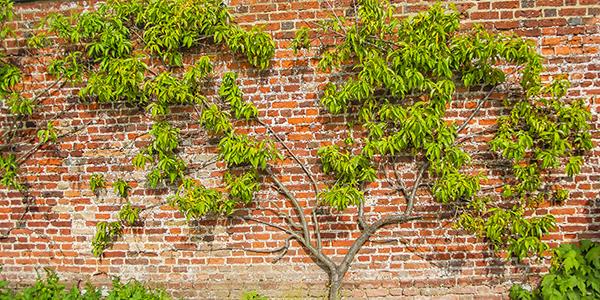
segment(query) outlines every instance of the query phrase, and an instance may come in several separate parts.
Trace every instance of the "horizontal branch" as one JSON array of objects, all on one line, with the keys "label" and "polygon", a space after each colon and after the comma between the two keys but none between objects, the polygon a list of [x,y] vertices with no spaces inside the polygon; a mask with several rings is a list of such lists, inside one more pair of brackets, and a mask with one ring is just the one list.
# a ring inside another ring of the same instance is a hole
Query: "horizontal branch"
[{"label": "horizontal branch", "polygon": [[280,253],[272,262],[275,263],[285,256],[289,249],[291,244],[290,242],[295,236],[289,236],[285,241],[283,246],[271,249],[255,249],[243,247],[230,247],[214,248],[209,251],[235,251],[235,250],[248,252],[259,253],[269,254],[274,253]]},{"label": "horizontal branch", "polygon": [[[26,161],[28,159],[43,146],[49,144],[50,140],[45,142],[41,142],[37,144],[33,147],[25,154],[17,160],[17,164],[20,165]],[[91,121],[81,126],[77,127],[69,131],[57,136],[56,139],[57,140],[75,133],[82,130],[82,129],[86,127],[92,123],[92,121]]]}]

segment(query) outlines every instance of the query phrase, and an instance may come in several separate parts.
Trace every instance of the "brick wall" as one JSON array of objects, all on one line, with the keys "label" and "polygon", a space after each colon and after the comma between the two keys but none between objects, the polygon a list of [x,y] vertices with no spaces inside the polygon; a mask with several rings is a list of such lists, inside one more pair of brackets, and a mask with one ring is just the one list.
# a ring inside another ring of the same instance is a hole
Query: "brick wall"
[{"label": "brick wall", "polygon": [[[108,181],[122,176],[132,182],[144,179],[144,174],[132,169],[130,159],[148,139],[141,135],[149,129],[151,122],[140,110],[116,105],[76,104],[59,120],[63,127],[92,123],[86,129],[62,140],[56,147],[45,148],[28,160],[23,172],[31,186],[30,205],[17,193],[0,190],[0,233],[11,232],[0,239],[0,265],[4,266],[0,277],[17,282],[30,282],[43,267],[52,267],[68,280],[89,280],[106,284],[112,274],[162,285],[177,296],[199,299],[237,299],[243,290],[254,289],[274,298],[319,298],[326,294],[327,276],[295,242],[286,256],[274,264],[275,255],[222,249],[245,247],[260,249],[280,246],[285,236],[264,226],[221,220],[186,221],[179,212],[165,205],[143,212],[143,226],[128,228],[122,238],[100,260],[91,255],[91,242],[97,221],[115,219],[121,201],[110,190],[96,198],[88,189],[89,175],[105,171]],[[481,240],[453,229],[443,207],[432,202],[423,190],[417,210],[426,215],[426,220],[385,228],[358,255],[347,277],[343,292],[349,299],[404,298],[484,299],[505,298],[512,282],[522,280],[544,268],[545,264],[516,265],[494,255]],[[566,73],[573,84],[569,96],[588,98],[593,116],[592,133],[595,148],[589,153],[581,174],[566,182],[571,198],[560,206],[543,206],[538,213],[552,212],[557,218],[559,229],[548,237],[552,244],[586,238],[600,239],[600,122],[600,2],[596,0],[508,0],[504,1],[456,1],[467,23],[480,22],[493,30],[510,30],[534,40],[540,52],[547,58],[548,76]],[[296,56],[288,48],[295,29],[300,28],[304,21],[324,18],[331,12],[328,4],[312,0],[229,0],[232,10],[242,24],[263,24],[278,44],[271,70],[260,72],[249,69],[229,54],[208,48],[188,55],[190,61],[202,53],[209,53],[217,63],[217,71],[239,70],[244,95],[259,107],[261,119],[271,124],[299,157],[319,174],[315,156],[319,146],[344,138],[341,120],[327,116],[318,104],[319,85],[327,78],[310,67],[314,61],[303,52]],[[358,232],[352,209],[343,215],[326,210],[322,213],[324,245],[328,254],[340,259]],[[214,155],[214,143],[201,132],[190,108],[176,108],[175,121],[187,134],[183,144],[186,156],[193,162],[200,162]],[[89,9],[94,1],[38,1],[16,5],[18,31],[25,33],[47,12]],[[401,203],[383,181],[369,185],[366,215],[371,218],[393,211]],[[280,167],[282,180],[301,200],[310,201],[313,197],[308,180],[290,159]],[[265,183],[249,213],[261,215],[260,207],[290,209],[284,200]],[[131,199],[134,204],[148,206],[162,202],[169,193],[166,189],[153,191],[135,185]],[[64,109],[77,101],[72,96],[77,89],[67,88],[43,103],[51,110]],[[32,79],[50,82],[44,74],[44,63],[52,53],[44,53],[41,60],[27,58],[23,63],[32,73]],[[471,130],[476,131],[490,125],[501,107],[492,103],[476,118]],[[208,185],[215,184],[224,167],[219,164],[193,173]],[[400,15],[422,11],[432,2],[396,1]],[[466,116],[473,101],[459,99],[453,105],[451,116]],[[414,167],[408,159],[402,173],[407,181],[414,179]],[[331,1],[340,14],[346,13],[351,1]],[[260,128],[248,128],[257,135],[265,134]],[[493,177],[495,168],[485,168]],[[327,177],[319,175],[319,181],[328,181]],[[476,162],[474,168],[484,168]]]}]

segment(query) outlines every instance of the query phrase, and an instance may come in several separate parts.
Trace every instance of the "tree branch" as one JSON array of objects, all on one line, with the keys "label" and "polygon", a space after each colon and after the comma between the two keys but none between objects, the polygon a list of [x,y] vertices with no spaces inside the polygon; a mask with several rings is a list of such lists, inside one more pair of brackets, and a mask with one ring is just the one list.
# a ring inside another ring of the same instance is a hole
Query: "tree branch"
[{"label": "tree branch", "polygon": [[337,21],[339,23],[340,27],[344,33],[344,35],[347,35],[346,28],[345,24],[343,23],[336,13],[334,8],[332,4],[331,4],[329,0],[325,0],[325,1],[329,7],[330,10],[332,14]]},{"label": "tree branch", "polygon": [[410,197],[408,198],[407,207],[405,214],[407,216],[411,214],[414,207],[414,202],[416,197],[417,191],[420,186],[425,172],[429,166],[429,162],[425,161],[419,170],[417,177],[411,191]]},{"label": "tree branch", "polygon": [[330,272],[334,272],[337,268],[335,264],[332,260],[310,244],[300,235],[297,233],[284,228],[278,225],[247,216],[243,217],[237,216],[232,216],[242,220],[249,221],[253,221],[274,228],[278,229],[285,232],[289,234],[298,241],[306,248],[310,251],[311,254],[315,257],[321,262],[326,265]]},{"label": "tree branch", "polygon": [[316,246],[319,251],[322,249],[322,240],[320,232],[320,226],[318,221],[317,218],[316,209],[315,211],[314,207],[311,213],[313,220],[315,232],[316,240]]},{"label": "tree branch", "polygon": [[273,228],[278,229],[289,234],[290,235],[295,237],[299,241],[304,244],[305,244],[305,242],[302,236],[301,236],[296,232],[283,227],[279,225],[275,224],[255,218],[246,216],[232,216],[232,218],[236,218],[245,221],[251,221],[265,225]]},{"label": "tree branch", "polygon": [[468,139],[483,135],[491,133],[493,133],[496,128],[496,126],[491,127],[493,128],[487,128],[483,130],[467,135],[463,136],[462,137],[455,140],[455,145],[460,143]]},{"label": "tree branch", "polygon": [[[49,86],[41,92],[33,97],[32,101],[37,104],[41,97],[47,93],[53,88],[60,82],[62,81],[63,78],[62,74],[60,77]],[[66,83],[68,82],[64,81],[62,83],[57,89],[58,90],[62,88],[66,85]]]},{"label": "tree branch", "polygon": [[[30,149],[27,153],[17,160],[17,164],[19,165],[26,161],[29,158],[42,147],[50,142],[48,141],[44,142],[41,142],[36,145]],[[80,127],[77,127],[72,130],[62,134],[56,137],[56,140],[60,139],[66,136],[70,135],[79,131],[86,127],[93,122],[91,121]]]},{"label": "tree branch", "polygon": [[338,268],[340,278],[343,278],[353,260],[358,252],[362,247],[376,231],[383,227],[387,225],[400,223],[407,222],[413,220],[419,219],[421,217],[402,215],[392,215],[380,219],[365,229],[362,233],[360,237],[356,239],[344,257]]},{"label": "tree branch", "polygon": [[298,200],[294,196],[281,182],[276,176],[270,168],[266,168],[266,171],[270,176],[277,186],[280,192],[288,198],[292,203],[294,207],[298,214],[298,217],[300,220],[305,241],[310,245],[310,233],[307,226],[306,217],[302,207],[299,204]]},{"label": "tree branch", "polygon": [[363,230],[367,228],[368,228],[368,226],[364,216],[364,201],[360,201],[358,208],[358,224],[360,229]]},{"label": "tree branch", "polygon": [[464,130],[471,120],[476,116],[483,106],[483,105],[488,99],[498,86],[499,85],[494,85],[488,92],[485,96],[479,100],[476,107],[469,117],[460,125],[456,131],[456,134],[458,134],[463,130]]},{"label": "tree branch", "polygon": [[[401,177],[396,167],[396,162],[397,164],[395,157],[392,156],[392,168],[394,172],[394,174],[396,178],[396,182],[398,186],[397,189],[400,192],[407,198],[408,196],[407,188],[406,187],[401,179]],[[408,203],[408,198],[407,201]]]},{"label": "tree branch", "polygon": [[261,253],[269,254],[272,253],[277,253],[282,252],[274,259],[273,263],[275,263],[285,256],[285,255],[288,251],[290,247],[290,240],[296,237],[290,235],[287,239],[286,237],[285,243],[283,246],[272,249],[255,249],[242,247],[236,248],[238,247],[228,247],[212,249],[209,251],[213,251],[236,250],[240,250],[248,252]]},{"label": "tree branch", "polygon": [[275,215],[279,217],[284,219],[293,230],[293,228],[297,228],[301,229],[302,227],[301,225],[293,221],[289,215],[275,211],[275,210],[266,208],[268,209],[264,209],[264,210],[272,212]]},{"label": "tree branch", "polygon": [[269,133],[274,136],[277,140],[286,150],[292,158],[295,162],[296,161],[309,178],[313,187],[316,197],[319,193],[319,191],[317,183],[312,174],[306,167],[292,151],[287,145],[274,131],[269,125],[258,119],[256,119],[257,122],[266,128]]}]

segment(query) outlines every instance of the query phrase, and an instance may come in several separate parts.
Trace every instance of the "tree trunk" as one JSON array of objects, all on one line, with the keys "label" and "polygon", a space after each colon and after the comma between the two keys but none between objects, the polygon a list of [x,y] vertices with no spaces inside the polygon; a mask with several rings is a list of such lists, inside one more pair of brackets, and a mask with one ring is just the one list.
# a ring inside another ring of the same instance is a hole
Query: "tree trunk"
[{"label": "tree trunk", "polygon": [[341,286],[341,282],[342,280],[338,274],[331,274],[329,280],[329,294],[328,299],[331,300],[336,300],[341,299],[340,290]]}]

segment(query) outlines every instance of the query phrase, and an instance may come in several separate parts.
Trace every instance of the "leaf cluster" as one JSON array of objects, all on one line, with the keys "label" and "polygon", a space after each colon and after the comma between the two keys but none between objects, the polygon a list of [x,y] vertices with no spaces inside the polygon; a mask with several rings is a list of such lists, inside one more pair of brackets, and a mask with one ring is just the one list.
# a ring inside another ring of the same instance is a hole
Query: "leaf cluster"
[{"label": "leaf cluster", "polygon": [[122,206],[118,214],[118,221],[107,222],[103,221],[96,224],[96,232],[92,240],[92,251],[93,255],[98,257],[102,255],[104,251],[112,245],[112,243],[122,236],[124,228],[124,226],[133,226],[140,218],[141,209],[137,207],[133,207],[129,201],[123,206]]},{"label": "leaf cluster", "polygon": [[[513,34],[487,32],[480,24],[460,30],[460,13],[451,5],[434,4],[429,10],[401,19],[394,17],[394,8],[388,1],[359,0],[353,19],[338,15],[318,23],[313,33],[304,28],[297,32],[291,48],[297,50],[311,45],[309,36],[332,36],[338,41],[334,44],[321,44],[320,70],[339,73],[345,80],[326,84],[320,103],[332,114],[343,114],[350,123],[361,126],[366,135],[357,145],[362,145],[361,155],[370,160],[379,157],[413,156],[418,166],[426,167],[422,177],[428,180],[434,198],[458,211],[459,225],[485,238],[493,244],[520,258],[533,254],[541,254],[548,247],[540,238],[554,226],[551,216],[528,218],[524,211],[547,199],[564,201],[568,195],[563,189],[546,187],[544,177],[552,169],[564,164],[567,175],[572,176],[580,171],[584,152],[592,148],[589,122],[592,118],[585,101],[566,99],[569,82],[560,78],[543,85],[540,74],[545,68],[533,42]],[[513,78],[517,78],[518,88],[504,101],[508,114],[501,116],[493,138],[489,143],[490,149],[512,163],[512,172],[503,188],[503,205],[480,198],[482,176],[465,170],[472,158],[462,147],[458,135],[495,94],[498,89],[511,83]],[[448,121],[447,109],[456,97],[457,90],[466,90],[466,96],[472,96],[476,104],[471,117],[458,126]],[[358,203],[362,193],[357,184],[340,187],[341,179],[326,194],[329,204],[339,208]],[[332,161],[322,160],[325,172],[332,172]],[[341,165],[345,158],[335,157]],[[470,93],[478,88],[479,93]],[[406,191],[403,184],[399,189]]]},{"label": "leaf cluster", "polygon": [[243,101],[243,95],[239,87],[236,82],[237,78],[237,74],[232,72],[228,72],[223,75],[222,82],[219,91],[219,95],[223,100],[225,102],[230,105],[231,110],[236,119],[244,119],[248,120],[257,116],[258,112],[257,108],[251,103]]},{"label": "leaf cluster", "polygon": [[551,268],[549,274],[544,275],[538,287],[530,291],[519,285],[514,285],[510,290],[510,298],[522,300],[539,299],[596,299],[600,298],[600,244],[592,242],[588,240],[582,240],[579,245],[571,244],[563,244],[554,250]]},{"label": "leaf cluster", "polygon": [[24,186],[20,182],[18,177],[18,173],[19,167],[15,154],[10,154],[6,155],[2,154],[4,155],[0,155],[0,185],[18,190],[24,189]]},{"label": "leaf cluster", "polygon": [[147,182],[150,187],[155,188],[162,182],[173,184],[184,177],[187,166],[185,162],[179,157],[177,153],[179,145],[179,139],[180,133],[179,129],[174,127],[169,122],[161,121],[153,124],[150,134],[153,139],[148,147],[138,153],[132,162],[135,167],[139,169],[143,169],[148,165],[152,166],[151,170],[146,174]]},{"label": "leaf cluster", "polygon": [[90,178],[89,182],[90,186],[90,190],[95,194],[97,195],[100,190],[106,188],[106,182],[103,174],[93,174]]},{"label": "leaf cluster", "polygon": [[133,299],[166,300],[171,298],[164,290],[148,288],[138,281],[132,280],[123,284],[119,278],[113,278],[112,287],[105,293],[88,282],[84,289],[80,289],[77,284],[72,285],[71,289],[67,288],[54,271],[46,269],[46,275],[43,280],[40,276],[33,285],[28,286],[21,290],[15,292],[8,288],[8,281],[0,281],[0,300],[50,300],[54,299],[71,300],[129,300]]},{"label": "leaf cluster", "polygon": [[330,188],[324,191],[319,195],[321,202],[333,207],[341,211],[352,205],[357,205],[364,200],[364,194],[361,188],[362,184],[374,181],[376,178],[376,170],[372,167],[371,162],[368,158],[362,155],[353,155],[348,151],[341,150],[339,147],[333,145],[319,149],[318,155],[322,164],[323,171],[327,174],[332,174],[336,179],[335,184]]}]

